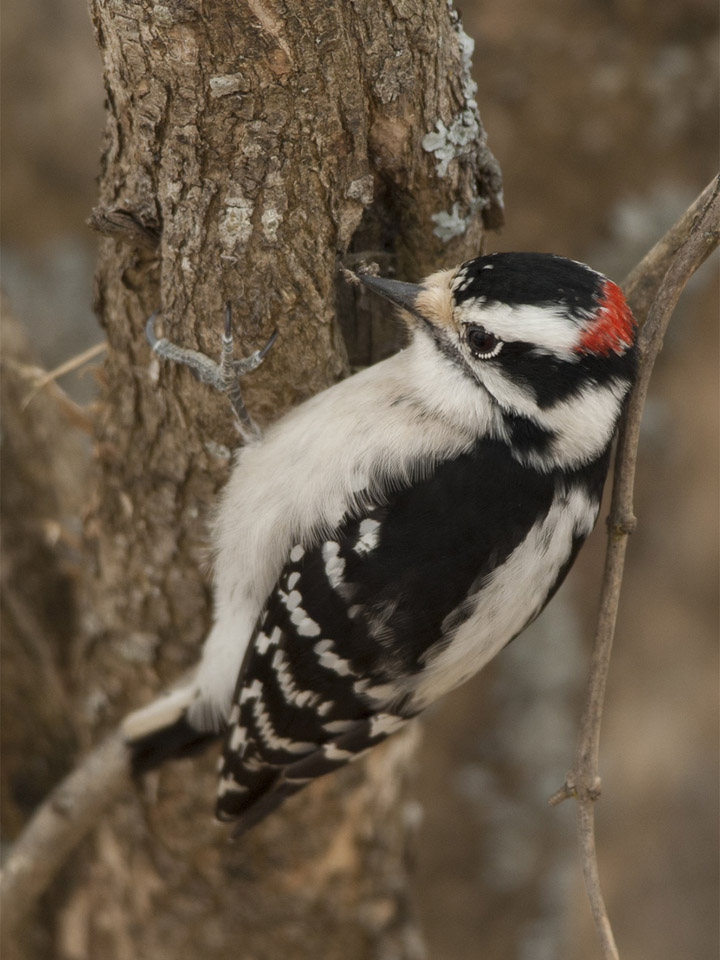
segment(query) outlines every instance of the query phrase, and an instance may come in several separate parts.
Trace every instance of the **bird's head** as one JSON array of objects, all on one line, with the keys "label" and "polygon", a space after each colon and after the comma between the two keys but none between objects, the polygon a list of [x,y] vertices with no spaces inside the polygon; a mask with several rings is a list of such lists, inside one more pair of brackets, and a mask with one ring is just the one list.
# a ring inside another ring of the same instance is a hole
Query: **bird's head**
[{"label": "bird's head", "polygon": [[635,321],[618,285],[583,264],[547,253],[495,253],[471,259],[456,268],[435,273],[417,285],[361,274],[359,280],[402,308],[416,340],[431,342],[437,352],[472,384],[483,391],[498,413],[501,429],[516,446],[525,448],[528,460],[551,464],[591,459],[610,439],[635,372]]}]

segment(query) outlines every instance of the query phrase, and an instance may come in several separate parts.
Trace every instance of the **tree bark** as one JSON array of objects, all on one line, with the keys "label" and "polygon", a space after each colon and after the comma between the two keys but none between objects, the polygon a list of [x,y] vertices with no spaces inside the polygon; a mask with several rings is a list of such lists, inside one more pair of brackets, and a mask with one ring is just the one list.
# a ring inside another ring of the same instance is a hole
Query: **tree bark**
[{"label": "tree bark", "polygon": [[[485,143],[470,78],[468,41],[446,1],[371,0],[359,6],[339,0],[139,3],[91,0],[91,12],[104,62],[108,113],[98,201],[91,223],[101,234],[95,306],[109,343],[95,425],[93,470],[85,494],[84,561],[72,596],[81,614],[70,656],[73,701],[81,743],[95,743],[126,711],[148,701],[195,662],[209,622],[206,525],[215,495],[227,477],[236,440],[228,404],[182,370],[156,362],[144,338],[147,314],[159,307],[161,332],[176,343],[218,354],[224,301],[232,300],[242,351],[250,352],[278,326],[279,338],[263,368],[242,385],[248,407],[261,424],[397,345],[395,326],[371,314],[357,291],[338,288],[337,260],[368,255],[407,281],[479,253],[485,228],[501,222],[500,177]],[[316,958],[422,955],[405,881],[414,816],[405,788],[419,731],[414,727],[347,772],[319,781],[237,844],[228,843],[227,829],[211,821],[215,756],[173,763],[146,780],[137,796],[122,798],[48,899],[57,957],[80,958]]]}]

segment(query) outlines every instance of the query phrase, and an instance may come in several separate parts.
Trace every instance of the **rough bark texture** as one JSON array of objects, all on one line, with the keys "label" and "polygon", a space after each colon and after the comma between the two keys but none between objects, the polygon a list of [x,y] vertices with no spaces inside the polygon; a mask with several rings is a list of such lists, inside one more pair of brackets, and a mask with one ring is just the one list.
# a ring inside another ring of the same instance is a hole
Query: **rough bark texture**
[{"label": "rough bark texture", "polygon": [[[152,359],[142,332],[147,314],[160,307],[163,333],[178,343],[217,353],[224,299],[233,301],[239,340],[245,352],[257,347],[276,325],[281,333],[266,365],[244,386],[247,405],[262,423],[341,377],[351,364],[377,359],[393,346],[394,327],[356,310],[358,293],[342,291],[343,335],[335,319],[337,259],[368,252],[408,281],[479,252],[484,228],[501,218],[498,170],[484,143],[468,71],[467,39],[445,1],[371,0],[367,3],[185,0],[154,4],[94,0],[90,7],[105,67],[108,119],[98,204],[91,221],[102,234],[95,307],[110,344],[96,423],[94,477],[86,489],[85,558],[76,595],[80,616],[70,659],[81,741],[94,742],[129,709],[147,701],[194,662],[209,621],[206,524],[215,494],[228,475],[235,436],[227,405],[188,374]],[[405,874],[415,812],[404,792],[418,730],[411,730],[373,753],[366,763],[314,785],[236,845],[210,817],[214,790],[214,756],[171,764],[145,782],[142,797],[122,801],[75,860],[72,879],[48,898],[56,957],[127,958],[419,957],[422,950],[407,901]],[[28,941],[18,955],[47,955]]]}]

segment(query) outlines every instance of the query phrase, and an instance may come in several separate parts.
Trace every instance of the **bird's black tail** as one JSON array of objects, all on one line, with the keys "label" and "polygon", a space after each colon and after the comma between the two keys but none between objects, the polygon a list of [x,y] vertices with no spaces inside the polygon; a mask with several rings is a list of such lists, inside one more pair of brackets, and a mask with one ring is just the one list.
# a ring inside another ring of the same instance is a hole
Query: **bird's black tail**
[{"label": "bird's black tail", "polygon": [[190,723],[186,711],[196,695],[194,684],[174,691],[126,717],[122,725],[123,734],[131,754],[132,770],[134,774],[142,774],[159,766],[167,760],[196,755],[221,737],[222,731],[202,730]]}]

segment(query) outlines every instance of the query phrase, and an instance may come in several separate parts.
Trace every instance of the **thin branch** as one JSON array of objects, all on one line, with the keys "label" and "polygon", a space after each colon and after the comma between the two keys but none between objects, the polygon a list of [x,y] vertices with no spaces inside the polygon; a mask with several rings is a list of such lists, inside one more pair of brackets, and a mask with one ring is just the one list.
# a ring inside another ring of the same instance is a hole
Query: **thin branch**
[{"label": "thin branch", "polygon": [[22,921],[40,897],[74,848],[93,828],[106,808],[130,782],[129,752],[118,729],[86,756],[77,768],[56,787],[37,810],[6,856],[0,879],[0,912],[2,916],[2,943],[9,944]]},{"label": "thin branch", "polygon": [[53,371],[47,372],[42,368],[22,363],[14,359],[3,358],[2,364],[19,376],[33,384],[32,388],[22,403],[20,408],[23,412],[32,400],[44,389],[52,398],[60,411],[70,425],[84,433],[91,435],[93,431],[93,421],[84,408],[70,398],[56,381],[58,377],[74,369],[91,358],[88,354],[97,354],[107,348],[104,342],[71,359]]},{"label": "thin branch", "polygon": [[600,727],[619,600],[627,541],[636,524],[633,512],[633,493],[640,425],[652,370],[677,301],[691,276],[720,243],[720,180],[718,176],[692,206],[628,277],[625,283],[631,305],[639,317],[647,316],[638,338],[639,369],[620,428],[616,457],[613,490],[608,525],[608,542],[591,666],[574,765],[563,787],[549,800],[553,805],[573,795],[578,800],[578,828],[583,868],[588,896],[606,960],[617,960],[618,953],[600,888],[594,837],[594,801],[599,797],[601,788],[598,763]]},{"label": "thin branch", "polygon": [[[669,267],[680,246],[687,238],[694,222],[712,198],[717,185],[714,178],[678,220],[631,271],[622,283],[623,290],[632,307],[637,321],[642,326],[646,319],[650,307]],[[714,247],[709,246],[707,256]]]},{"label": "thin branch", "polygon": [[34,397],[43,390],[45,386],[55,381],[60,377],[79,368],[106,351],[108,347],[107,341],[103,341],[70,358],[49,372],[42,371],[38,368],[30,368],[29,377],[35,380],[33,388],[24,401],[22,407],[23,411]]},{"label": "thin branch", "polygon": [[[6,939],[28,914],[74,848],[92,829],[104,811],[130,782],[128,751],[118,730],[82,760],[79,766],[43,802],[8,853],[0,879],[0,911],[3,917],[2,934]],[[592,819],[593,813],[592,800],[599,794],[599,779],[583,779],[576,775],[553,799],[556,803],[570,795],[579,795],[583,856],[591,879],[597,876]],[[613,499],[612,530],[622,532],[611,537],[610,547],[623,551],[619,559],[608,560],[602,596],[619,589],[628,521],[632,514],[623,501],[617,504]],[[589,751],[583,747],[582,756],[591,756],[596,749],[602,698],[594,694],[587,701],[593,705],[583,726],[582,742],[590,745]],[[693,227],[696,247],[698,234],[708,235],[703,260],[717,244],[720,229],[703,206],[702,222]],[[669,245],[678,256],[671,257],[673,276],[677,273],[676,263],[693,264],[682,284],[701,261],[699,250],[689,259],[688,238],[681,243],[674,240]],[[677,294],[668,309],[672,309],[681,289],[674,286],[679,280],[668,281],[669,271],[652,307],[668,301],[666,287]],[[593,667],[593,674],[600,677],[600,693],[604,691],[608,653],[600,657],[601,664]],[[643,370],[650,364],[645,381],[645,392],[653,359],[660,347],[644,348]],[[612,602],[608,599],[603,630],[612,629],[614,622]],[[638,268],[630,275],[640,284],[644,278],[643,271]],[[717,219],[717,187],[712,194],[712,209]],[[621,439],[619,451],[629,450],[629,439]],[[654,329],[660,321],[649,318],[646,329]],[[638,395],[641,409],[644,396],[636,385],[634,397]],[[628,454],[622,452],[618,458],[618,470]],[[607,923],[608,941],[612,943],[612,934]],[[589,799],[587,803],[580,797],[581,790]],[[616,490],[625,489],[616,480]],[[617,956],[607,951],[606,957]],[[576,763],[575,771],[583,769]]]}]

